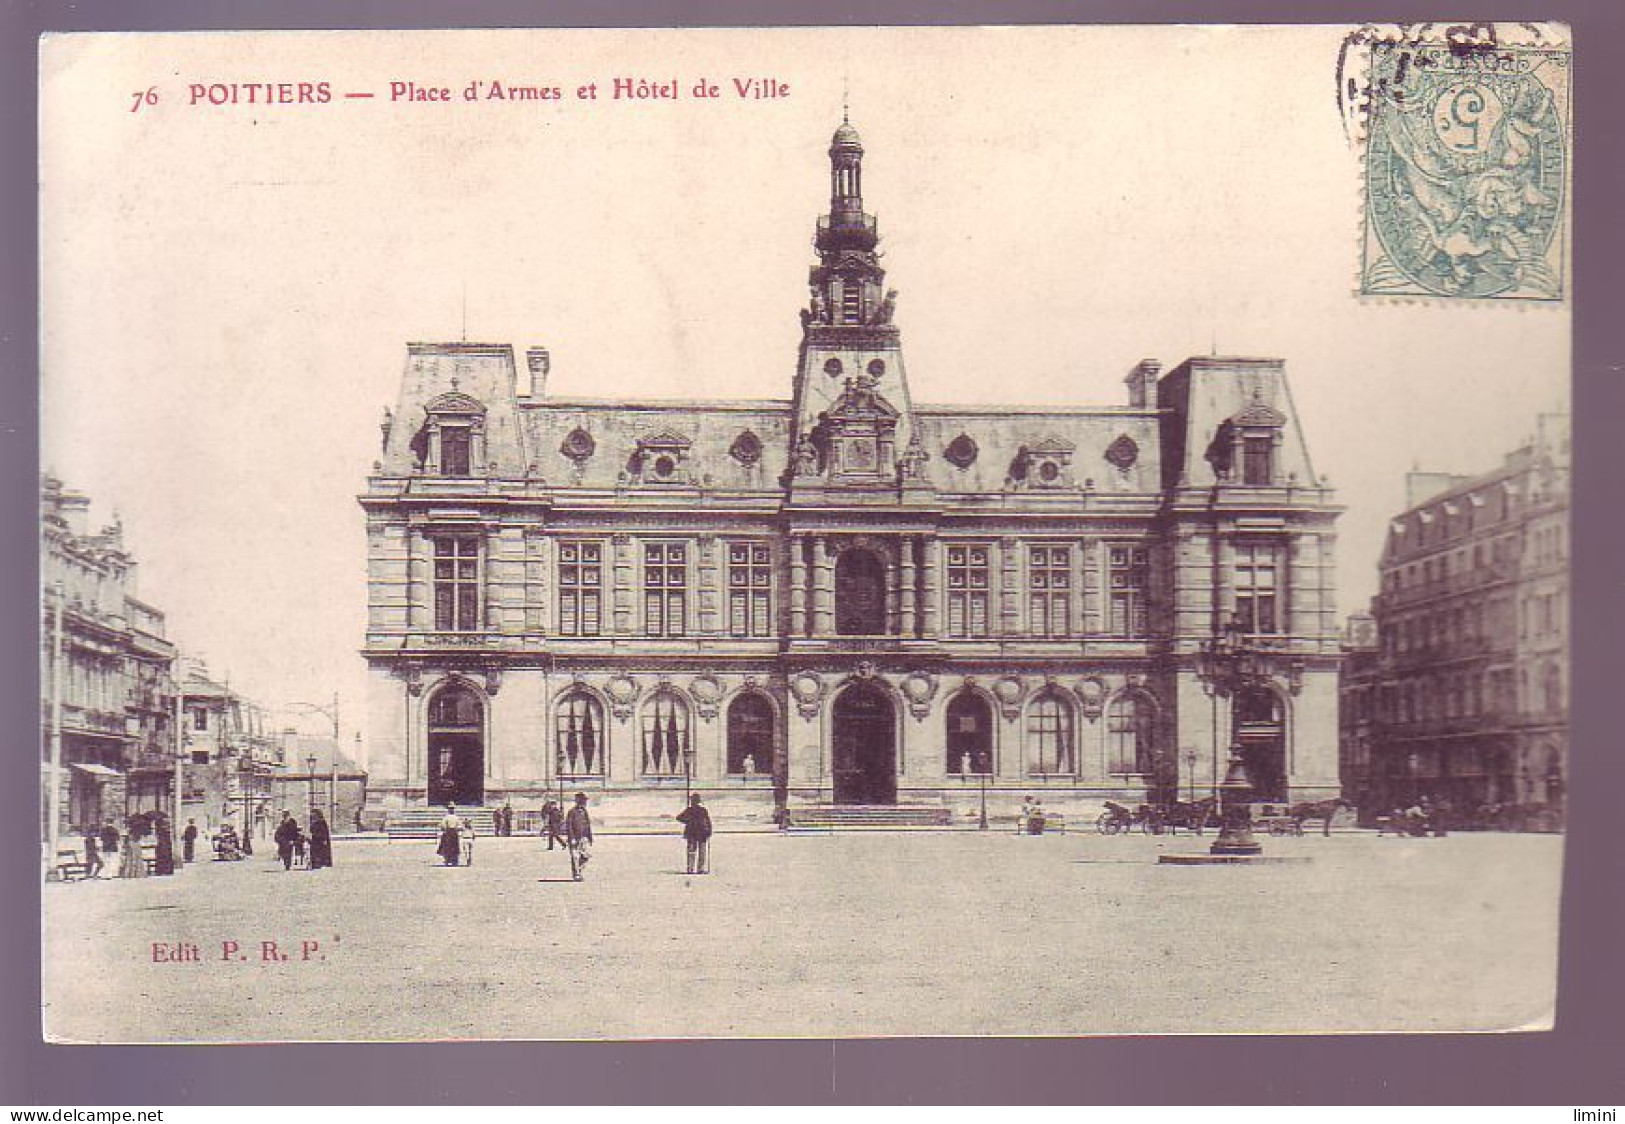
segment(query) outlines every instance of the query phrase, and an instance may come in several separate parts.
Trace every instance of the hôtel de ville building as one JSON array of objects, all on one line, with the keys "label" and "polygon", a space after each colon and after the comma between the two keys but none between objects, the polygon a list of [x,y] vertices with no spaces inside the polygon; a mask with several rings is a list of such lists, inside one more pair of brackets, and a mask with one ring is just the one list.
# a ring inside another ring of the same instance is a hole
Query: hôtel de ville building
[{"label": "h\u00f4tel de ville building", "polygon": [[[930,822],[964,822],[984,799],[1001,811],[1033,795],[1055,812],[1094,813],[1103,801],[1207,795],[1236,751],[1261,802],[1338,795],[1338,627],[1334,574],[1335,499],[1314,468],[1279,358],[1209,356],[1134,365],[1118,404],[1037,408],[933,403],[929,370],[910,380],[901,328],[907,316],[880,263],[877,219],[864,211],[860,136],[843,122],[829,145],[830,213],[818,219],[798,358],[782,399],[652,400],[550,394],[548,352],[466,342],[409,344],[398,401],[384,418],[381,455],[361,497],[368,539],[369,791],[376,811],[459,803],[533,808],[560,793],[586,792],[606,821],[670,815],[687,786],[704,795],[721,825],[851,807],[911,810]],[[1249,674],[1219,684],[1207,655],[1221,634],[1245,638]]]}]

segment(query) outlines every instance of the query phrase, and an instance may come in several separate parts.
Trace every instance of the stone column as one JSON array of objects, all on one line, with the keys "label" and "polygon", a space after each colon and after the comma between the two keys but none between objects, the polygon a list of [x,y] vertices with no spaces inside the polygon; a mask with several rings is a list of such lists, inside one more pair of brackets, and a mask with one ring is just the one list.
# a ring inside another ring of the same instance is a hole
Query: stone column
[{"label": "stone column", "polygon": [[901,603],[906,593],[901,581],[901,567],[900,562],[907,540],[905,536],[898,540],[899,564],[893,565],[888,557],[885,563],[885,620],[884,631],[886,635],[893,636],[901,635]]},{"label": "stone column", "polygon": [[827,636],[834,633],[834,562],[829,553],[827,539],[822,535],[813,535],[812,540],[813,592],[814,619],[812,633],[816,636]]},{"label": "stone column", "polygon": [[725,614],[719,627],[719,608],[725,595],[720,588],[718,555],[719,543],[714,536],[706,535],[699,538],[697,544],[697,586],[695,596],[698,612],[698,631],[703,634],[713,634],[725,630],[726,622]]},{"label": "stone column", "polygon": [[924,539],[923,573],[920,582],[922,606],[921,623],[924,637],[934,639],[939,636],[939,622],[940,612],[938,584],[939,580],[939,542],[933,535]]},{"label": "stone column", "polygon": [[798,534],[790,536],[789,545],[790,564],[789,573],[789,598],[790,634],[793,638],[807,635],[808,613],[808,572],[806,562],[806,537]]},{"label": "stone column", "polygon": [[918,637],[919,605],[920,595],[916,562],[916,540],[914,536],[905,536],[900,540],[901,572],[900,582],[902,607],[900,633],[905,638]]},{"label": "stone column", "polygon": [[407,583],[406,593],[408,626],[411,631],[427,631],[432,628],[433,622],[430,614],[432,575],[431,547],[423,532],[415,527],[407,530],[406,554]]},{"label": "stone column", "polygon": [[1000,586],[1000,634],[1004,636],[1016,636],[1021,634],[1021,593],[1019,569],[1019,541],[1011,536],[1000,540],[997,547],[999,558]]},{"label": "stone column", "polygon": [[612,571],[612,633],[624,635],[633,632],[634,595],[633,576],[635,565],[632,537],[618,533],[612,538],[608,561]]}]

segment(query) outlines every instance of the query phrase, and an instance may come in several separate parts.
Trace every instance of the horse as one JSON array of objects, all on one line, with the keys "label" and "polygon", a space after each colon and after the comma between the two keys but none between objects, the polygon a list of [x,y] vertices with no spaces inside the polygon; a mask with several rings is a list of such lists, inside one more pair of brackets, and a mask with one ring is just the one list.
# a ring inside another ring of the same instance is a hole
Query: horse
[{"label": "horse", "polygon": [[1284,814],[1294,822],[1300,834],[1304,823],[1309,820],[1317,820],[1321,822],[1324,836],[1329,836],[1331,821],[1339,810],[1354,806],[1348,801],[1339,797],[1316,802],[1302,802],[1289,806]]}]

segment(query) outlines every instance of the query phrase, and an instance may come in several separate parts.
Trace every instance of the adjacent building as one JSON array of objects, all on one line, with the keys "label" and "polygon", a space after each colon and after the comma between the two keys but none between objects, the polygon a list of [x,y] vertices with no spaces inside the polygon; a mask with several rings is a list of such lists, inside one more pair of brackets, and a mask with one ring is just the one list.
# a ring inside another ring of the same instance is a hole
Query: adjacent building
[{"label": "adjacent building", "polygon": [[1372,604],[1374,643],[1345,666],[1343,753],[1345,777],[1364,808],[1380,810],[1409,804],[1424,796],[1447,801],[1463,812],[1485,806],[1520,806],[1527,822],[1560,823],[1565,798],[1568,731],[1569,418],[1563,414],[1539,417],[1535,435],[1491,471],[1475,476],[1412,472],[1408,478],[1408,507],[1392,520],[1380,564],[1380,592]]},{"label": "adjacent building", "polygon": [[[124,547],[122,526],[117,519],[93,532],[89,523],[91,498],[46,475],[41,486],[40,572],[42,587],[41,838],[48,838],[53,821],[61,837],[123,818],[127,811],[171,792],[174,769],[174,647],[165,637],[165,614],[136,597],[138,562]],[[61,767],[52,771],[53,749]]]},{"label": "adjacent building", "polygon": [[[562,790],[593,792],[608,817],[671,809],[673,789],[699,788],[724,818],[834,805],[917,805],[964,817],[984,799],[1009,806],[1035,793],[1052,809],[1211,790],[1234,746],[1246,760],[1261,801],[1335,796],[1339,638],[1333,562],[1337,504],[1313,466],[1280,359],[1208,356],[1134,365],[1118,405],[1053,407],[957,405],[918,400],[905,361],[896,290],[887,287],[876,218],[863,209],[861,139],[843,122],[830,144],[830,212],[817,220],[799,353],[783,399],[636,400],[551,394],[549,351],[464,342],[408,344],[398,404],[384,415],[381,455],[361,497],[368,539],[369,793],[380,808],[510,801],[523,810]],[[1247,680],[1204,678],[1203,648],[1237,621],[1249,651]],[[996,372],[998,340],[990,340],[974,369]]]},{"label": "adjacent building", "polygon": [[193,818],[202,830],[209,831],[230,820],[241,834],[253,829],[264,835],[273,825],[273,775],[284,761],[282,736],[268,730],[262,710],[226,684],[213,680],[205,667],[192,666],[183,679],[183,766],[182,821]]}]

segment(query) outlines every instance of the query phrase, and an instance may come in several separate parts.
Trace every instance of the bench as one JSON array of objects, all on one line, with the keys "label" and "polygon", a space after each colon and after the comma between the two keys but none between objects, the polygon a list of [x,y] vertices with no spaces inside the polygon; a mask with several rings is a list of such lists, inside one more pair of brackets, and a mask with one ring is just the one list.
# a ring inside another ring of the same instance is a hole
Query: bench
[{"label": "bench", "polygon": [[56,858],[55,869],[58,878],[62,881],[80,880],[88,877],[89,867],[80,850],[69,848],[58,849]]},{"label": "bench", "polygon": [[[1047,812],[1043,814],[1044,824],[1042,834],[1066,834],[1066,818],[1063,814]],[[1018,822],[1021,818],[1017,813],[1006,815],[989,815],[989,821],[990,827],[994,825],[1003,825],[1006,830],[1014,831]],[[1030,834],[1027,830],[1018,834]]]}]

